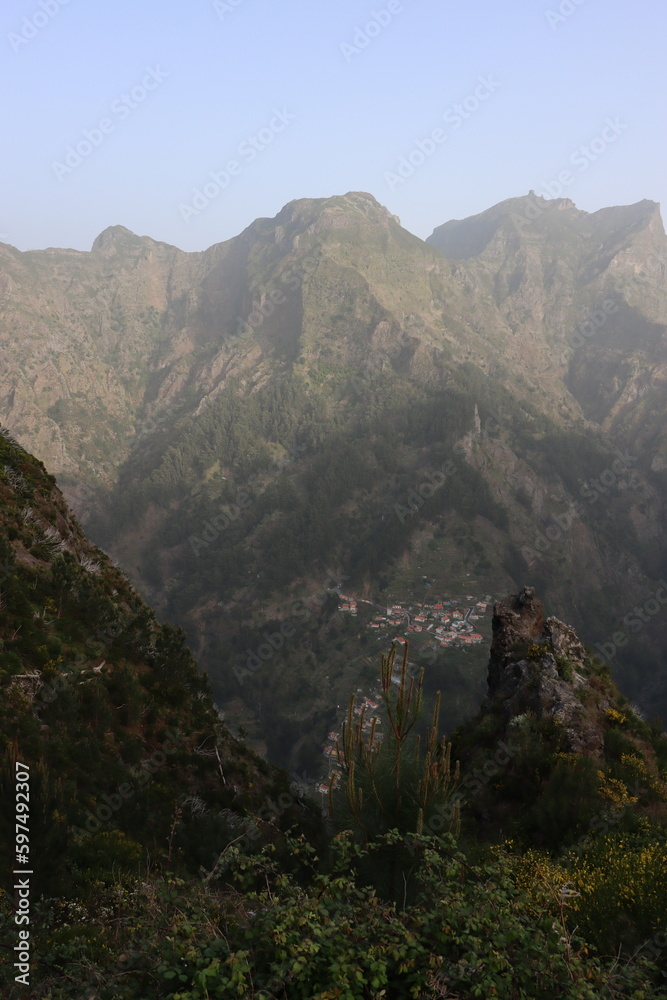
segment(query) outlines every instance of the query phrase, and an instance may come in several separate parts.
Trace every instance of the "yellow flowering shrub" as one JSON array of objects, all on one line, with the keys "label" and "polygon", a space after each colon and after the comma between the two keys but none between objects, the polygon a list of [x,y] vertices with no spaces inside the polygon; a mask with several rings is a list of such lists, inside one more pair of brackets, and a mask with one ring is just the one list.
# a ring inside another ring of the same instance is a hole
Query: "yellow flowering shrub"
[{"label": "yellow flowering shrub", "polygon": [[667,801],[667,788],[663,782],[649,771],[645,761],[633,754],[621,754],[621,763],[630,770],[637,783],[643,783],[648,787],[662,799]]},{"label": "yellow flowering shrub", "polygon": [[504,866],[510,870],[513,881],[528,897],[536,905],[543,903],[546,897],[553,902],[553,914],[557,913],[557,904],[564,886],[571,881],[571,873],[568,868],[551,857],[531,848],[521,855],[513,854],[514,842],[510,840],[500,845],[494,845],[491,849],[495,856],[503,861]]},{"label": "yellow flowering shrub", "polygon": [[532,660],[537,660],[550,651],[548,645],[544,645],[532,644],[527,651],[527,659]]},{"label": "yellow flowering shrub", "polygon": [[634,834],[614,833],[598,838],[585,852],[568,855],[568,880],[580,895],[571,904],[583,936],[597,945],[601,950],[616,949],[620,943],[629,951],[647,941],[667,925],[667,850],[662,838],[649,839],[642,831]]},{"label": "yellow flowering shrub", "polygon": [[629,955],[667,927],[667,848],[662,838],[654,837],[654,829],[647,821],[633,834],[617,832],[593,838],[583,850],[573,850],[556,859],[533,848],[520,855],[513,853],[517,847],[511,839],[491,848],[493,854],[537,911],[546,912],[555,918],[564,919],[571,930],[576,926],[578,936],[591,943],[604,955],[617,954],[619,947]]},{"label": "yellow flowering shrub", "polygon": [[600,780],[600,793],[605,800],[616,805],[624,806],[630,804],[636,803],[638,800],[637,796],[631,796],[626,784],[621,780],[612,778],[608,776],[602,771],[598,769],[597,773]]}]

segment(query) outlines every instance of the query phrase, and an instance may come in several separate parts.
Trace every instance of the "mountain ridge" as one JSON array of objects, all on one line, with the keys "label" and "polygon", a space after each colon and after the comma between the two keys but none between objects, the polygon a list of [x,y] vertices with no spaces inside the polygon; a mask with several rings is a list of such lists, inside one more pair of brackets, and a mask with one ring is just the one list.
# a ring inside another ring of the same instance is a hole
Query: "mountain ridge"
[{"label": "mountain ridge", "polygon": [[[507,201],[481,214],[495,234],[476,257],[454,259],[405,230],[370,194],[351,192],[330,198],[294,200],[272,219],[257,219],[238,236],[192,255],[113,226],[101,233],[94,253],[40,252],[3,258],[0,280],[11,285],[0,314],[0,419],[55,470],[78,514],[157,606],[186,627],[199,656],[228,696],[235,646],[251,626],[263,634],[262,607],[276,607],[267,579],[294,600],[338,564],[365,591],[379,593],[393,581],[415,589],[433,552],[433,582],[438,588],[468,572],[490,592],[513,589],[528,566],[557,614],[583,626],[583,606],[597,609],[587,620],[587,641],[605,641],[627,606],[645,601],[664,571],[666,526],[664,508],[667,295],[661,277],[667,250],[653,202],[592,214],[531,196]],[[458,471],[427,505],[400,522],[394,512],[426,474],[450,460]],[[209,544],[203,566],[189,544],[220,512],[236,508],[244,512]],[[613,476],[610,491],[582,504],[587,482]],[[665,624],[656,620],[639,641],[658,651]],[[479,217],[455,223],[455,231],[478,243]],[[622,668],[636,689],[647,670],[631,659]],[[325,617],[306,642],[323,642],[333,623]],[[616,446],[631,457],[621,474],[611,472]],[[531,204],[540,212],[533,221],[524,217]]]}]

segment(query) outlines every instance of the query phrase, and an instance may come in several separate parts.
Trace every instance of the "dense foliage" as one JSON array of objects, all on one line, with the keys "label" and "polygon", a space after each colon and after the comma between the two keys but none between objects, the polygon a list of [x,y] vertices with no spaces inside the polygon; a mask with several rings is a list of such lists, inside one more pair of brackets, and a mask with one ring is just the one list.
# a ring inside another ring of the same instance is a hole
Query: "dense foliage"
[{"label": "dense foliage", "polygon": [[[289,842],[298,873],[289,875],[276,863],[271,846],[252,859],[230,846],[216,878],[207,884],[187,882],[177,876],[119,880],[98,889],[93,904],[45,900],[40,913],[39,951],[40,983],[33,996],[58,1000],[84,996],[101,1000],[197,1000],[252,998],[259,1000],[370,1000],[374,998],[503,998],[507,1000],[622,1000],[650,1000],[665,994],[651,984],[658,972],[649,957],[619,963],[597,957],[575,931],[566,890],[532,881],[529,886],[503,861],[472,863],[451,836],[414,838],[421,861],[414,875],[415,901],[401,908],[380,899],[352,873],[359,862],[395,841],[397,835],[388,835],[362,849],[344,835],[333,842],[326,872],[310,845],[302,839]],[[21,995],[9,986],[8,1000]]]}]

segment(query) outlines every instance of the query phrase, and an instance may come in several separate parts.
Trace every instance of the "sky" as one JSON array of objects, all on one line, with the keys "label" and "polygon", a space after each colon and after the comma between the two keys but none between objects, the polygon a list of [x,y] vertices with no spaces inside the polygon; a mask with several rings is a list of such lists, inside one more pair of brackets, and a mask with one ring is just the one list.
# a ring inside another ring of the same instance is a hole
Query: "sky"
[{"label": "sky", "polygon": [[506,198],[529,193],[568,197],[586,211],[647,199],[667,203],[666,59],[667,7],[662,0],[465,0],[186,0],[5,0],[0,12],[2,177],[0,240],[24,250],[53,246],[88,250],[97,235],[112,224],[194,252],[237,235],[257,217],[273,217],[290,200],[367,190],[399,217],[405,227],[423,239],[446,220],[474,215]]}]

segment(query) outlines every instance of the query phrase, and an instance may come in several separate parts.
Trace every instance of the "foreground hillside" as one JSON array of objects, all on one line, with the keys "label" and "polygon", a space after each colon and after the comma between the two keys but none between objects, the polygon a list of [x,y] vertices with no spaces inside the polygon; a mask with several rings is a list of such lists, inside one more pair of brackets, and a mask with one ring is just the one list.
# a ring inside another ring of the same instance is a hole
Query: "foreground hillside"
[{"label": "foreground hillside", "polygon": [[[8,864],[0,894],[0,991],[7,1000],[137,1000],[206,1000],[211,997],[300,1000],[503,997],[507,1000],[654,1000],[665,995],[667,740],[659,727],[647,724],[619,693],[603,664],[588,654],[571,628],[550,616],[529,588],[495,605],[486,706],[447,743],[439,723],[439,698],[430,699],[408,646],[380,658],[381,703],[369,728],[354,697],[336,749],[342,780],[330,789],[327,827],[312,804],[222,727],[179,632],[158,623],[116,567],[87,540],[42,465],[3,435],[0,439],[0,515],[3,541],[0,622],[2,780],[3,858],[24,855],[25,827],[30,831],[30,933],[19,943],[13,909],[26,912]],[[17,836],[14,823],[17,760],[30,786],[29,817]]]},{"label": "foreground hillside", "polygon": [[119,570],[87,540],[50,475],[8,437],[0,433],[0,746],[2,750],[2,855],[7,858],[14,843],[14,765],[16,761],[30,764],[30,846],[34,893],[85,894],[95,878],[146,864],[159,871],[166,863],[193,870],[214,863],[221,846],[254,817],[271,796],[287,796],[277,827],[298,822],[316,832],[319,818],[290,787],[288,779],[255,756],[222,725],[210,697],[207,679],[199,673],[178,629],[160,624]]},{"label": "foreground hillside", "polygon": [[[528,571],[552,610],[578,626],[586,642],[605,651],[617,678],[647,713],[667,713],[667,685],[660,654],[667,641],[666,616],[652,613],[665,571],[665,268],[667,245],[657,205],[650,202],[588,214],[566,201],[514,198],[479,216],[440,227],[427,244],[413,236],[368,194],[291,202],[273,219],[259,219],[235,239],[192,255],[114,226],[97,239],[91,252],[2,250],[1,413],[13,432],[63,477],[67,494],[95,541],[109,551],[161,614],[182,625],[222,707],[275,760],[311,774],[353,677],[362,685],[376,675],[364,625],[341,624],[334,606],[337,586],[382,605],[456,593],[497,594],[519,587]],[[452,723],[473,711],[485,670],[484,654],[455,658],[427,649],[433,684],[447,690]]]}]

